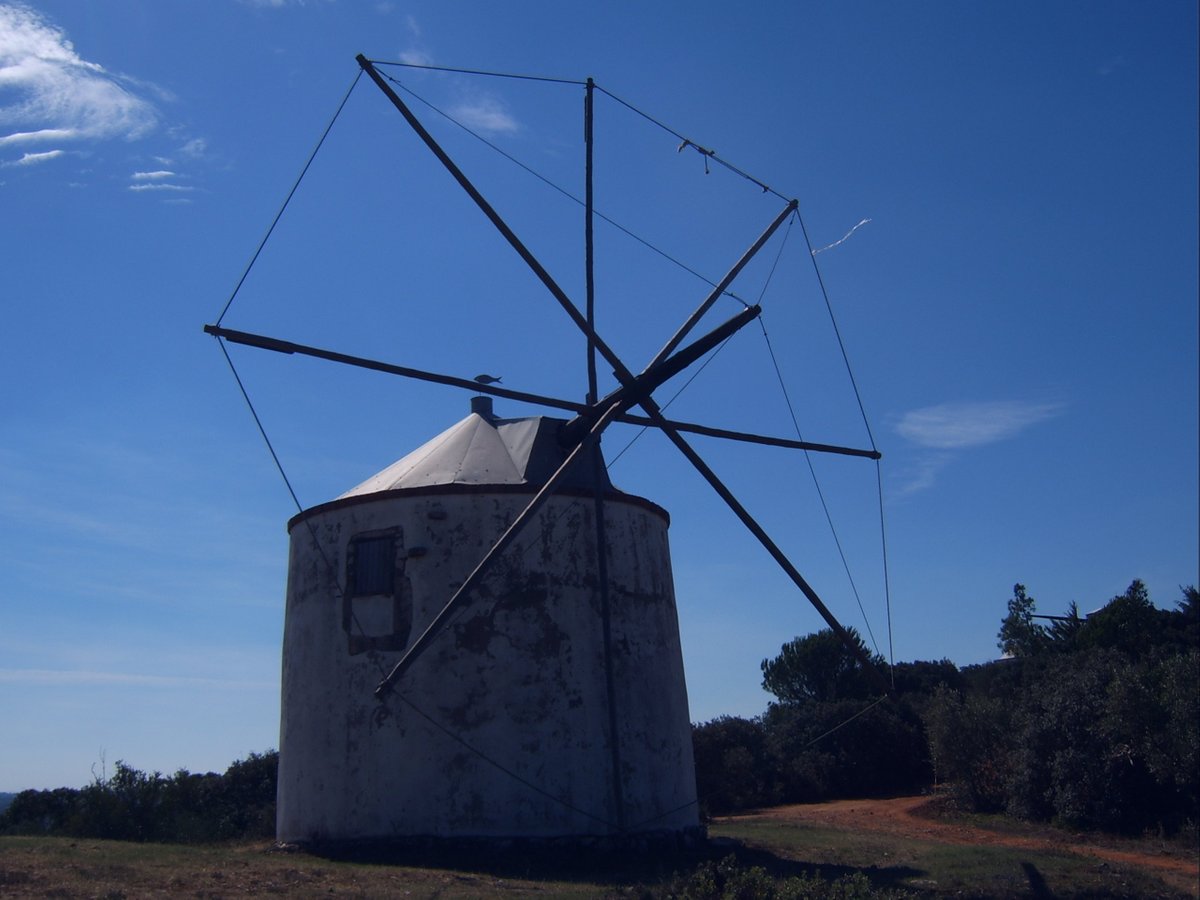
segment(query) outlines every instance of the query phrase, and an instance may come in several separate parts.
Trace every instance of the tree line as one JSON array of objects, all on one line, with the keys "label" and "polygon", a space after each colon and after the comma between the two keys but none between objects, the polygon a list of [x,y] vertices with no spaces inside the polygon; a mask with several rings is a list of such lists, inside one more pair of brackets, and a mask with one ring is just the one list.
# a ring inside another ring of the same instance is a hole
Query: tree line
[{"label": "tree line", "polygon": [[875,698],[858,662],[829,630],[794,639],[762,664],[763,687],[777,698],[761,717],[722,717],[694,727],[698,786],[704,809],[713,815],[781,803],[909,793],[940,783],[966,808],[1073,826],[1127,832],[1196,830],[1200,810],[1200,596],[1189,586],[1176,610],[1157,610],[1140,580],[1089,616],[1081,616],[1073,603],[1062,616],[1040,617],[1024,586],[1016,584],[997,638],[1005,659],[960,669],[948,660],[901,663],[892,668],[894,690],[890,698]]},{"label": "tree line", "polygon": [[[859,661],[829,629],[793,639],[774,658],[762,661],[763,687],[776,698],[762,715],[751,718],[724,716],[692,727],[701,811],[711,815],[785,803],[913,793],[941,784],[966,808],[1082,827],[1127,832],[1196,833],[1200,814],[1200,593],[1188,586],[1176,610],[1155,609],[1141,581],[1136,581],[1092,615],[1081,616],[1073,603],[1061,616],[1041,617],[1023,585],[1016,584],[997,638],[1005,659],[961,669],[948,660],[897,663],[891,670],[893,693],[879,698]],[[49,834],[144,841],[189,842],[272,838],[274,829],[278,753],[271,751],[234,762],[224,774],[144,773],[123,763],[85,788],[21,792],[0,815],[0,834]],[[850,628],[864,657],[885,666]]]},{"label": "tree line", "polygon": [[37,834],[152,842],[207,842],[274,837],[278,752],[273,751],[252,754],[230,765],[224,774],[195,774],[182,769],[171,776],[140,771],[118,760],[111,776],[101,775],[83,789],[26,790],[18,794],[0,816],[0,834]]}]

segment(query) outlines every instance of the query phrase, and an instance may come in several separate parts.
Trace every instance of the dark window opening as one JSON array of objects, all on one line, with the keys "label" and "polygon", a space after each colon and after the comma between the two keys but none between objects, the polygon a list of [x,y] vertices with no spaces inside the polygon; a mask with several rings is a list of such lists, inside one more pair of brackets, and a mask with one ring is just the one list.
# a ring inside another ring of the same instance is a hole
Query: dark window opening
[{"label": "dark window opening", "polygon": [[390,535],[385,536],[359,539],[352,542],[353,556],[351,570],[350,595],[357,596],[393,593],[396,564],[394,538]]},{"label": "dark window opening", "polygon": [[405,574],[403,530],[396,528],[364,533],[352,538],[347,548],[346,567],[346,589],[342,599],[342,626],[348,637],[348,650],[351,655],[377,650],[391,651],[402,650],[406,646],[412,623],[411,585]]}]

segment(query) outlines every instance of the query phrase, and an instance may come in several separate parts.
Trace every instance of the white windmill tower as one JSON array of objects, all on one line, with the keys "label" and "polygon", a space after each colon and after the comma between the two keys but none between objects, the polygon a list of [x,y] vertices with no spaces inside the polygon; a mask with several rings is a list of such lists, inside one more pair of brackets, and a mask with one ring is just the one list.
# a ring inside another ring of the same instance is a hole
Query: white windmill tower
[{"label": "white windmill tower", "polygon": [[[286,842],[331,842],[412,838],[687,839],[699,833],[691,739],[664,509],[612,487],[599,450],[600,435],[614,421],[637,422],[661,429],[719,494],[873,675],[875,669],[785,555],[684,439],[684,432],[879,459],[878,452],[758,436],[667,420],[652,392],[760,315],[753,305],[686,346],[685,339],[748,262],[797,208],[793,199],[639,374],[630,371],[594,330],[591,311],[591,79],[586,82],[588,302],[583,314],[395,93],[374,63],[361,56],[357,61],[588,338],[589,393],[585,404],[510,390],[483,378],[468,381],[210,325],[204,330],[220,339],[291,354],[298,353],[568,411],[573,418],[496,418],[489,396],[475,396],[469,416],[340,497],[302,511],[288,523],[291,538],[284,650],[277,838]],[[611,364],[620,386],[600,399],[595,378],[596,353]]]}]

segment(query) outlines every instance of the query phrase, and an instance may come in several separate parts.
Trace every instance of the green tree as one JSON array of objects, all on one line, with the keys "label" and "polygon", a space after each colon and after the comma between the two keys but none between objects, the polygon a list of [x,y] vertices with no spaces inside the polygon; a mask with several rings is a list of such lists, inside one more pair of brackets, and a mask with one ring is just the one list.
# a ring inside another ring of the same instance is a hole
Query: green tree
[{"label": "green tree", "polygon": [[1176,614],[1183,643],[1190,648],[1200,648],[1200,593],[1195,586],[1182,587],[1183,598],[1179,602]]},{"label": "green tree", "polygon": [[774,790],[774,769],[768,753],[764,730],[761,720],[727,716],[721,716],[709,722],[693,726],[693,743],[698,792],[702,810],[706,815],[720,814],[743,809],[768,805],[777,800]]},{"label": "green tree", "polygon": [[[777,658],[762,660],[763,688],[785,703],[799,703],[807,701],[829,702],[838,700],[867,698],[874,692],[860,659],[846,647],[832,629],[823,629],[817,633],[797,638],[783,645]],[[848,636],[875,666],[882,667],[886,664],[881,656],[871,654],[855,629],[847,628]]]},{"label": "green tree", "polygon": [[1136,578],[1123,594],[1115,596],[1100,610],[1088,616],[1079,632],[1078,641],[1082,647],[1118,649],[1137,658],[1144,656],[1155,646],[1168,642],[1170,638],[1170,614],[1155,608],[1151,602],[1145,584]]},{"label": "green tree", "polygon": [[1018,583],[1013,587],[1013,596],[1007,603],[1007,614],[1002,621],[1002,625],[998,637],[998,646],[1005,655],[1014,657],[1035,656],[1047,648],[1047,636],[1044,628],[1033,621],[1036,604],[1035,599],[1027,595],[1025,585]]},{"label": "green tree", "polygon": [[944,685],[939,685],[925,713],[925,723],[932,765],[939,781],[952,782],[958,793],[977,811],[996,811],[1004,807],[1006,785],[1010,779],[1009,760],[1010,751],[1011,711],[1003,700],[979,694],[962,695]]},{"label": "green tree", "polygon": [[1058,652],[1068,652],[1076,649],[1076,643],[1084,622],[1084,618],[1080,616],[1076,602],[1072,600],[1064,615],[1054,619],[1046,632],[1047,641],[1050,648]]}]

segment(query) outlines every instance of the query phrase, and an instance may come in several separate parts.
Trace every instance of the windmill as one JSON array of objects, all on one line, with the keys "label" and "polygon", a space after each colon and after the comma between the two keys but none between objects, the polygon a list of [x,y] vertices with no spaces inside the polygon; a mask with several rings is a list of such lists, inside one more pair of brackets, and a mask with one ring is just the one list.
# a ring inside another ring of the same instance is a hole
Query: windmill
[{"label": "windmill", "polygon": [[[587,299],[582,312],[401,98],[375,63],[360,54],[358,63],[417,136],[527,266],[587,340],[588,391],[584,403],[506,388],[496,376],[460,378],[225,328],[219,320],[203,329],[220,340],[468,389],[475,393],[469,417],[356,489],[293,517],[285,655],[278,837],[289,842],[425,836],[563,838],[695,835],[697,822],[686,699],[666,544],[666,515],[653,504],[613,491],[599,449],[601,436],[614,421],[639,424],[660,430],[702,476],[886,692],[887,682],[784,553],[684,437],[684,433],[876,459],[879,452],[726,430],[667,419],[653,393],[760,316],[755,304],[695,338],[704,316],[798,206],[791,199],[643,368],[634,373],[601,337],[594,324],[592,146],[593,80],[584,81]],[[493,414],[492,396],[566,411],[570,418],[505,420]],[[498,649],[494,630],[470,630],[488,604],[510,616],[512,628]],[[611,367],[618,385],[601,397],[596,373],[598,357]],[[493,711],[514,693],[522,697],[507,717]],[[546,558],[539,569],[519,562],[532,553]],[[684,140],[704,156],[706,165],[716,154]]]}]

